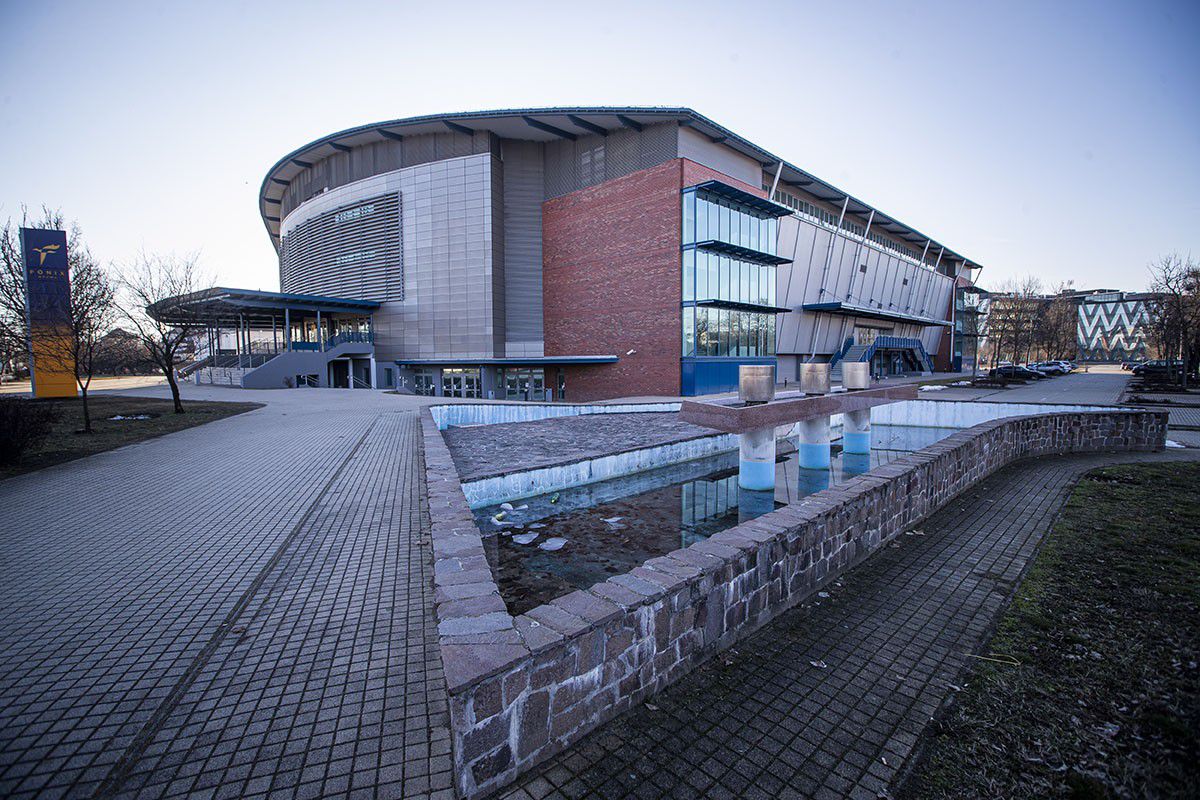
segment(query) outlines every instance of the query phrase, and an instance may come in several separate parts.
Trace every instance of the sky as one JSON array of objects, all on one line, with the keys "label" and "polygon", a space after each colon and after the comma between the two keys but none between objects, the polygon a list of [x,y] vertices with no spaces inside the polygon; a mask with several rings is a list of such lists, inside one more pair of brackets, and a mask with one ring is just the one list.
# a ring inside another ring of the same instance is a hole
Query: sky
[{"label": "sky", "polygon": [[1016,276],[1037,275],[1048,289],[1070,280],[1079,288],[1146,289],[1149,262],[1167,253],[1200,254],[1200,2],[769,2],[441,3],[371,2],[46,2],[0,0],[0,219],[19,216],[22,205],[55,207],[80,224],[94,255],[119,265],[145,253],[196,253],[216,285],[278,290],[277,259],[258,212],[258,190],[267,169],[290,150],[332,132],[370,122],[428,114],[513,107],[613,105],[687,106],[945,244],[983,267],[978,281],[993,288]]}]

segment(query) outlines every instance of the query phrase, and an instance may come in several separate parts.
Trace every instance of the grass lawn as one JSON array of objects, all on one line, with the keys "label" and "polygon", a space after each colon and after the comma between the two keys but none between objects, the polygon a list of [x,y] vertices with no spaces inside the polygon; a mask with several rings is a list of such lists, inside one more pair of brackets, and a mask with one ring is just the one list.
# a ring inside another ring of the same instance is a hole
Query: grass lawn
[{"label": "grass lawn", "polygon": [[[28,401],[53,405],[59,410],[59,417],[47,438],[15,464],[0,468],[0,479],[31,471],[249,411],[261,407],[259,403],[184,401],[185,415],[173,414],[172,400],[109,395],[93,395],[88,399],[95,433],[88,435],[77,432],[83,429],[82,402],[78,399]],[[150,420],[113,420],[109,418],[117,416],[150,415]]]},{"label": "grass lawn", "polygon": [[924,757],[899,793],[900,798],[1196,797],[1200,781],[1200,505],[1200,463],[1111,466],[1091,472],[1079,483],[983,655],[1019,662],[1019,667],[981,659],[946,715],[932,726]]}]

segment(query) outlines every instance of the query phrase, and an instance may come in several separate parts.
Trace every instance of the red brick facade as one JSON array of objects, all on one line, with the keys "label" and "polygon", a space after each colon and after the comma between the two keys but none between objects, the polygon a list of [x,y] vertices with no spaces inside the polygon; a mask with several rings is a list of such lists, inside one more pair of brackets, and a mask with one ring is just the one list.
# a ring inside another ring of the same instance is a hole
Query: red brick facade
[{"label": "red brick facade", "polygon": [[544,202],[543,207],[543,284],[545,355],[618,355],[617,364],[566,368],[566,396],[569,401],[605,399],[624,396],[678,395],[680,391],[681,314],[680,257],[681,219],[681,160],[675,160]]},{"label": "red brick facade", "polygon": [[641,396],[676,396],[680,394],[681,313],[681,188],[716,179],[763,197],[766,192],[684,158],[674,160],[545,202],[543,206],[543,287],[545,356],[618,355],[617,364],[565,368],[567,401],[579,401]]}]

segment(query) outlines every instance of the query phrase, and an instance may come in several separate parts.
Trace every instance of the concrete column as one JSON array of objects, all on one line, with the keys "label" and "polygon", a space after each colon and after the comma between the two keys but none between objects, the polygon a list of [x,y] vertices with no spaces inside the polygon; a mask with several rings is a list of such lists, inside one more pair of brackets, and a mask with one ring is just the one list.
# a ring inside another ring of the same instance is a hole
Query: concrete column
[{"label": "concrete column", "polygon": [[799,425],[798,458],[800,467],[806,469],[827,470],[831,463],[830,430],[830,418],[825,416],[800,421]]},{"label": "concrete column", "polygon": [[739,434],[740,459],[739,464],[739,487],[743,489],[763,491],[775,489],[775,445],[774,428],[766,428]]},{"label": "concrete column", "polygon": [[870,409],[847,412],[843,414],[843,452],[851,454],[869,454],[871,449],[871,424]]}]

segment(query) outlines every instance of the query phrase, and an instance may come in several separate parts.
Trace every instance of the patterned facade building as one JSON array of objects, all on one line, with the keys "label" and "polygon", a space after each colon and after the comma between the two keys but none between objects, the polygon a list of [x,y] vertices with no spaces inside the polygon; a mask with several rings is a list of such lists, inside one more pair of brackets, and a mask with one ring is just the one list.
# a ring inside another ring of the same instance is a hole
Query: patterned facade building
[{"label": "patterned facade building", "polygon": [[1150,316],[1149,300],[1154,296],[1146,293],[1127,293],[1116,291],[1086,293],[1079,298],[1077,333],[1079,360],[1087,362],[1117,362],[1131,360],[1142,360],[1148,357],[1147,338]]}]

